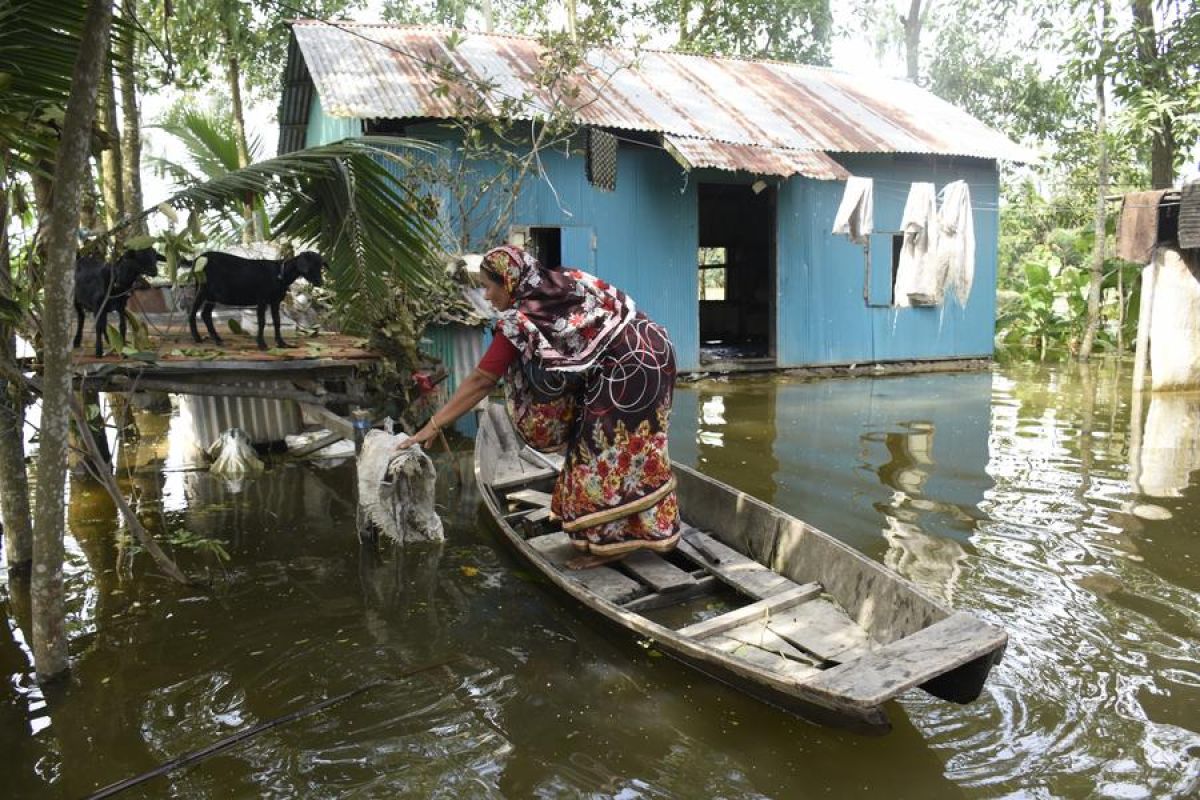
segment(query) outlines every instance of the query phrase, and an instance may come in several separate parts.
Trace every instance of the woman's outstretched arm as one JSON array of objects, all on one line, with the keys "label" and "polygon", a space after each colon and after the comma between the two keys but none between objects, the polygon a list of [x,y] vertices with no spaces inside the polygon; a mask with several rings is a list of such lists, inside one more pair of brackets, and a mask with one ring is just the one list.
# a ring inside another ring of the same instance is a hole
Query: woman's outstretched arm
[{"label": "woman's outstretched arm", "polygon": [[416,434],[398,443],[397,449],[407,448],[417,444],[423,445],[435,437],[440,430],[451,425],[461,416],[479,403],[483,398],[489,394],[497,382],[497,378],[477,368],[461,383],[445,405],[435,411],[424,426]]}]

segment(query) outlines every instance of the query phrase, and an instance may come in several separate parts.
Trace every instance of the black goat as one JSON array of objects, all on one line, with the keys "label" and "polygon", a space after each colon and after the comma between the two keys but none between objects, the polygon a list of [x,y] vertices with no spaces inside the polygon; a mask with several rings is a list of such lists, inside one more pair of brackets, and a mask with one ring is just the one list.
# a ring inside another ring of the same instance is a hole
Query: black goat
[{"label": "black goat", "polygon": [[77,329],[73,344],[76,349],[81,345],[85,311],[95,314],[96,339],[95,346],[95,357],[103,356],[103,346],[107,339],[106,326],[108,312],[117,312],[119,331],[123,341],[126,336],[126,321],[125,308],[134,285],[142,278],[157,276],[157,263],[166,259],[152,247],[126,251],[113,266],[94,256],[80,256],[76,258],[75,273],[74,304],[77,315]]},{"label": "black goat", "polygon": [[202,254],[196,261],[204,260],[203,275],[190,311],[189,324],[193,339],[197,342],[203,341],[196,326],[196,313],[203,306],[201,316],[212,340],[219,345],[224,344],[213,327],[212,312],[215,304],[239,307],[255,306],[257,310],[257,343],[260,350],[267,349],[264,334],[266,308],[270,306],[277,347],[288,347],[280,333],[280,304],[291,284],[298,278],[304,278],[314,286],[322,285],[322,270],[327,266],[320,254],[312,251],[303,252],[293,258],[280,260],[248,259],[225,253],[210,251]]}]

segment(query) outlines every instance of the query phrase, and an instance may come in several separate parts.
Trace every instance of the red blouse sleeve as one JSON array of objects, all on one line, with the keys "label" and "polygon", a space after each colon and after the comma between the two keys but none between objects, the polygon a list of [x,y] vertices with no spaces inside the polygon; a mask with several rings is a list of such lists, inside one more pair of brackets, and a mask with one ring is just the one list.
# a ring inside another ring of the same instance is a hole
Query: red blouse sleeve
[{"label": "red blouse sleeve", "polygon": [[507,338],[497,332],[493,337],[491,344],[476,368],[494,378],[498,379],[504,375],[508,368],[518,356],[518,350]]}]

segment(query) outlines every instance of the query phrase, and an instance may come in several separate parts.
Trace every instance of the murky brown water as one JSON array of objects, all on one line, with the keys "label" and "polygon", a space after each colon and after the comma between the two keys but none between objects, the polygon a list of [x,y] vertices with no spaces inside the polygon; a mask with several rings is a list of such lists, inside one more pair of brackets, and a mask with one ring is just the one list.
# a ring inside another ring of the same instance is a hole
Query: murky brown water
[{"label": "murky brown water", "polygon": [[953,604],[1006,627],[1011,643],[980,701],[962,708],[913,692],[894,711],[896,730],[883,739],[865,739],[803,723],[712,683],[591,619],[520,568],[480,516],[466,453],[439,459],[449,540],[434,549],[360,548],[355,537],[351,467],[277,466],[235,492],[205,472],[184,471],[164,417],[143,416],[147,437],[125,456],[140,514],[160,530],[182,528],[222,540],[233,558],[223,567],[208,553],[176,552],[190,572],[210,574],[211,589],[180,589],[148,573],[146,560],[116,547],[117,513],[100,490],[83,480],[71,485],[69,555],[73,672],[68,684],[41,692],[31,680],[26,611],[1,581],[0,797],[76,798],[241,729],[423,663],[456,656],[454,663],[370,690],[320,714],[274,729],[212,759],[128,791],[126,797],[912,797],[1189,797],[1200,793],[1200,472],[1200,398],[1156,399],[1143,408],[1144,430],[1131,431],[1128,375],[1104,368],[1010,366],[986,373],[800,383],[781,379],[703,382],[679,389],[672,438],[674,457],[811,521]]}]

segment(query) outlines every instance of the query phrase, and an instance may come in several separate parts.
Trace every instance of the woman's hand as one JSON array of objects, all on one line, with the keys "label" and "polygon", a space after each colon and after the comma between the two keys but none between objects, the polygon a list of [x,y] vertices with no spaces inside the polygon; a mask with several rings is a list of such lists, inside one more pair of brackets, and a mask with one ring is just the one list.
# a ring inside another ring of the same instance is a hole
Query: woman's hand
[{"label": "woman's hand", "polygon": [[438,429],[435,425],[427,423],[424,427],[420,429],[417,433],[398,442],[394,451],[398,451],[409,448],[415,445],[424,445],[431,440],[437,435]]},{"label": "woman's hand", "polygon": [[414,445],[423,445],[435,437],[442,428],[438,424],[435,416],[431,416],[429,421],[417,432],[396,444],[396,451],[406,450]]}]

